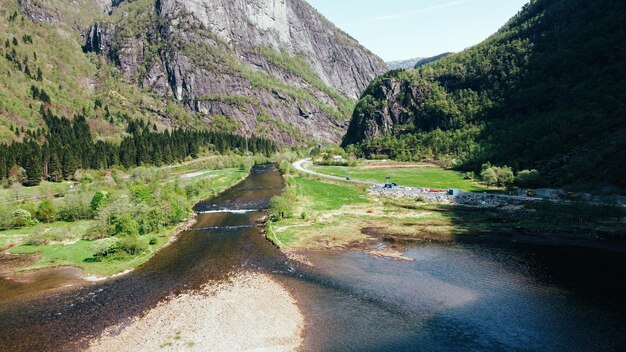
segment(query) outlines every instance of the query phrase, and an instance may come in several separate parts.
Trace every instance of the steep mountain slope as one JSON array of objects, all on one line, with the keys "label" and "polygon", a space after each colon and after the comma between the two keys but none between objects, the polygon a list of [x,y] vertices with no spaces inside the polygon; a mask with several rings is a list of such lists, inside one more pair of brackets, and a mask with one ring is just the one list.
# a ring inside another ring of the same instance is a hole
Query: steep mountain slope
[{"label": "steep mountain slope", "polygon": [[476,169],[485,162],[510,165],[517,169],[537,168],[555,184],[610,185],[626,188],[626,158],[622,155],[626,147],[626,44],[626,2],[612,0],[534,0],[497,33],[479,45],[415,70],[389,73],[375,80],[359,101],[343,145],[356,144],[364,154],[384,153],[402,159],[438,158],[468,169]]},{"label": "steep mountain slope", "polygon": [[343,134],[357,98],[373,78],[385,70],[384,63],[326,20],[303,0],[190,1],[154,0],[121,1],[117,0],[0,0],[0,90],[0,136],[4,142],[23,139],[24,132],[46,127],[39,110],[42,106],[59,116],[85,115],[96,139],[121,140],[129,121],[141,118],[157,124],[159,128],[188,127],[268,137],[275,141],[287,144],[303,144],[311,140],[338,141]]},{"label": "steep mountain slope", "polygon": [[0,144],[23,140],[27,132],[34,132],[46,126],[39,110],[43,108],[57,115],[70,118],[79,113],[86,117],[96,140],[108,140],[119,143],[129,121],[136,119],[148,119],[163,127],[184,121],[188,126],[203,127],[192,123],[197,120],[182,107],[143,90],[120,77],[119,70],[94,54],[85,55],[81,47],[86,37],[80,34],[88,30],[94,21],[107,17],[107,6],[102,7],[93,0],[77,0],[71,3],[64,1],[0,0]]},{"label": "steep mountain slope", "polygon": [[90,31],[85,49],[105,56],[120,68],[125,78],[153,92],[175,100],[190,110],[199,114],[207,125],[226,120],[236,123],[231,127],[242,132],[269,136],[289,144],[302,143],[306,137],[326,141],[338,141],[345,130],[345,121],[352,111],[354,101],[371,80],[384,71],[384,63],[322,17],[303,0],[250,0],[226,1],[138,0],[113,9],[111,18],[94,25]]}]

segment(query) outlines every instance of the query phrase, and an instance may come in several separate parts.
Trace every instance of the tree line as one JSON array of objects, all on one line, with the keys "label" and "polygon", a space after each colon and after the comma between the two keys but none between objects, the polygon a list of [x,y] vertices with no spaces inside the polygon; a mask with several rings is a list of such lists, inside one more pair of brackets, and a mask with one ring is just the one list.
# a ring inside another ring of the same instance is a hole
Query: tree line
[{"label": "tree line", "polygon": [[43,110],[42,114],[47,128],[27,133],[23,141],[10,144],[0,144],[0,180],[7,182],[19,182],[26,186],[37,186],[43,180],[55,182],[72,179],[78,169],[106,169],[116,166],[128,168],[144,165],[158,166],[180,162],[188,158],[197,158],[201,152],[211,152],[220,153],[235,152],[270,155],[277,150],[277,146],[267,139],[254,137],[249,138],[229,133],[180,129],[158,131],[155,125],[139,120],[130,121],[126,130],[127,134],[119,145],[99,140],[94,141],[90,128],[84,116],[78,115],[72,120],[56,116],[51,111]]}]

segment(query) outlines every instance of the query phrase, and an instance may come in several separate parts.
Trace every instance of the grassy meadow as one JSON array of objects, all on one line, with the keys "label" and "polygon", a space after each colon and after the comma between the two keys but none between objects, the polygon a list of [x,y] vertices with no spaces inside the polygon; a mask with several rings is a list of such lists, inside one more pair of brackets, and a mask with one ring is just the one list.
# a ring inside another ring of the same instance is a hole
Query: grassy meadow
[{"label": "grassy meadow", "polygon": [[381,183],[385,182],[387,176],[391,176],[391,181],[403,186],[433,188],[440,188],[444,189],[449,188],[460,189],[464,191],[483,191],[487,188],[471,180],[465,180],[463,173],[430,165],[426,165],[412,164],[416,167],[406,167],[374,168],[374,164],[362,164],[355,167],[335,166],[312,166],[311,170],[321,173],[337,176]]}]

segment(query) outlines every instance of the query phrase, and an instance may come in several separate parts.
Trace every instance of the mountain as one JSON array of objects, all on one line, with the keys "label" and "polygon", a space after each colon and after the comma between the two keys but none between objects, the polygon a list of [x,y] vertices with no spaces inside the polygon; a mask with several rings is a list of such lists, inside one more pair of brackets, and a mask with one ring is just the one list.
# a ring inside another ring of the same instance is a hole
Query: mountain
[{"label": "mountain", "polygon": [[[356,100],[372,79],[387,69],[382,61],[328,21],[303,0],[190,1],[174,0],[77,0],[70,2],[51,0],[0,0],[0,40],[5,43],[0,50],[0,136],[5,141],[22,139],[11,130],[35,130],[46,126],[39,111],[42,106],[61,116],[85,115],[96,139],[119,140],[130,120],[141,118],[157,124],[161,128],[188,127],[268,137],[285,145],[302,144],[312,140],[337,142],[344,133]],[[32,87],[45,91],[49,101],[44,102],[32,93]],[[43,72],[37,80],[37,69]]]},{"label": "mountain", "polygon": [[417,63],[424,59],[423,57],[419,57],[415,58],[404,60],[391,61],[386,63],[389,70],[400,70],[405,69],[414,68]]},{"label": "mountain", "polygon": [[401,60],[388,62],[386,63],[389,70],[401,70],[420,67],[428,63],[436,61],[453,53],[445,53],[432,57],[422,57],[414,58],[406,60]]},{"label": "mountain", "polygon": [[383,62],[326,20],[304,1],[298,0],[195,1],[169,0],[139,0],[115,8],[111,17],[94,25],[88,35],[85,50],[106,57],[120,68],[123,77],[152,92],[172,100],[197,114],[209,124],[217,117],[234,125],[237,130],[271,137],[288,144],[302,143],[306,139],[336,141],[340,139],[356,99],[374,77],[385,70]]},{"label": "mountain", "polygon": [[418,60],[412,68],[418,68],[423,66],[429,63],[434,62],[448,56],[452,54],[454,54],[450,52],[448,52],[439,55],[427,58],[425,58]]},{"label": "mountain", "polygon": [[421,159],[434,158],[467,170],[479,170],[482,163],[506,164],[518,170],[537,168],[552,185],[586,185],[626,189],[626,159],[622,153],[626,148],[626,47],[624,40],[626,31],[626,2],[611,0],[534,0],[528,4],[498,32],[479,45],[414,70],[390,72],[378,78],[369,86],[357,105],[342,145],[355,145],[357,151],[366,155],[383,154],[400,159]]}]

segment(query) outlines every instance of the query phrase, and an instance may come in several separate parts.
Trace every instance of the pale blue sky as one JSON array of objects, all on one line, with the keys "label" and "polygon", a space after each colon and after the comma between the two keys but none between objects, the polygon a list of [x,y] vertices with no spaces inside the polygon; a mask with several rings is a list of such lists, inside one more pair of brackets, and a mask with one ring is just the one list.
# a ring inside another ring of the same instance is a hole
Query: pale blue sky
[{"label": "pale blue sky", "polygon": [[528,0],[307,0],[322,14],[386,61],[432,56],[449,51],[457,52],[480,42],[496,31],[521,9]]}]

